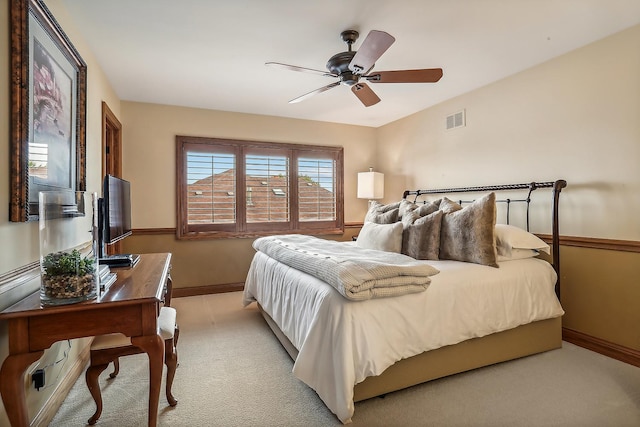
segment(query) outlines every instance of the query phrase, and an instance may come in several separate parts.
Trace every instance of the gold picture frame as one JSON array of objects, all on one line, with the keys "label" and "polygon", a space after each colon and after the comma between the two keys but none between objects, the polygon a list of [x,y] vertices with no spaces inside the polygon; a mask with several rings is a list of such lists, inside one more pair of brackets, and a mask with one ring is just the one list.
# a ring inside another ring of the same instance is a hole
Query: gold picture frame
[{"label": "gold picture frame", "polygon": [[10,177],[10,221],[19,222],[38,220],[38,191],[56,190],[86,191],[86,91],[87,65],[42,0],[11,0],[10,10],[11,18],[11,66]]}]

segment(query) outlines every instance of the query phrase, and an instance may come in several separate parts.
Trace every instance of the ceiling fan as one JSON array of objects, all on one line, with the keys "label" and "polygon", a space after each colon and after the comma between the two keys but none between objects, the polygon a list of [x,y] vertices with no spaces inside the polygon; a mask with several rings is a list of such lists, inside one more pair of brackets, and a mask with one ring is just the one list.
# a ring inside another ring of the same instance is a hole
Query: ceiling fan
[{"label": "ceiling fan", "polygon": [[290,100],[289,103],[296,103],[340,85],[350,86],[351,90],[367,108],[377,103],[381,100],[363,80],[373,83],[433,83],[439,81],[443,74],[441,68],[409,70],[383,71],[371,72],[376,62],[382,55],[395,41],[394,37],[383,31],[371,30],[357,51],[352,51],[352,44],[357,40],[359,33],[354,30],[346,30],[341,33],[342,40],[348,45],[348,51],[342,52],[332,56],[326,64],[327,71],[318,70],[275,62],[266,62],[265,65],[278,67],[294,71],[316,74],[339,79],[335,82]]}]

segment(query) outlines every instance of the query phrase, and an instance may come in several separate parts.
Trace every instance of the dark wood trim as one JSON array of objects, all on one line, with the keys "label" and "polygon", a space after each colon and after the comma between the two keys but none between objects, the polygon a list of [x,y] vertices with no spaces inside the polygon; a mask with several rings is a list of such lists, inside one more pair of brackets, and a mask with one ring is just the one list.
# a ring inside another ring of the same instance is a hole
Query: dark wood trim
[{"label": "dark wood trim", "polygon": [[[146,228],[144,229],[133,229],[132,234],[137,236],[146,235],[155,235],[176,234],[176,228]],[[233,233],[223,234],[221,233],[217,236],[208,235],[208,237],[212,240],[216,238],[256,238],[267,235],[267,233],[258,233],[252,234],[246,233],[242,235],[238,235]],[[313,230],[298,230],[298,232],[311,235],[325,235],[344,234],[341,230],[330,231],[326,230],[317,231]],[[362,223],[348,226],[345,224],[345,228],[362,228]],[[269,234],[282,234],[282,231],[278,232],[277,231]],[[196,238],[187,238],[186,240],[199,240]]]},{"label": "dark wood trim", "polygon": [[[640,253],[640,241],[617,240],[586,237],[560,236],[560,245],[564,246],[581,247],[588,248]],[[152,235],[175,234],[176,228],[145,228],[143,229],[133,229],[133,235]],[[348,222],[344,224],[345,229],[360,228],[363,226],[363,222]],[[551,243],[551,235],[547,234],[535,234],[547,243]]]},{"label": "dark wood trim", "polygon": [[562,333],[563,340],[598,353],[632,365],[640,367],[640,351],[616,344],[581,332],[566,328],[563,328]]},{"label": "dark wood trim", "polygon": [[145,228],[143,229],[133,229],[132,232],[133,235],[154,235],[171,234],[175,234],[176,232],[176,228]]},{"label": "dark wood trim", "polygon": [[122,178],[122,125],[116,116],[109,107],[107,103],[102,101],[101,105],[102,121],[102,176],[109,174]]},{"label": "dark wood trim", "polygon": [[[109,174],[122,179],[122,125],[116,116],[109,107],[107,103],[102,101],[101,105],[102,121],[102,176]],[[123,252],[123,242],[121,240],[106,247],[108,255],[118,254]]]},{"label": "dark wood trim", "polygon": [[[596,249],[600,249],[618,251],[640,253],[640,241],[621,240],[586,237],[560,236],[560,245],[563,246],[580,247]],[[551,236],[547,234],[537,234],[541,239],[548,243],[550,242]]]},{"label": "dark wood trim", "polygon": [[[133,235],[149,235],[172,234],[176,234],[176,228],[140,228],[138,229],[133,229],[132,232]],[[343,225],[345,229],[349,229],[362,228],[364,222],[347,222]]]},{"label": "dark wood trim", "polygon": [[362,228],[364,224],[363,222],[349,222],[344,224],[345,229],[350,228]]},{"label": "dark wood trim", "polygon": [[234,283],[215,285],[210,285],[194,287],[178,288],[173,288],[173,298],[187,297],[192,296],[212,294],[231,292],[242,291],[244,288],[244,283],[242,282],[240,283]]}]

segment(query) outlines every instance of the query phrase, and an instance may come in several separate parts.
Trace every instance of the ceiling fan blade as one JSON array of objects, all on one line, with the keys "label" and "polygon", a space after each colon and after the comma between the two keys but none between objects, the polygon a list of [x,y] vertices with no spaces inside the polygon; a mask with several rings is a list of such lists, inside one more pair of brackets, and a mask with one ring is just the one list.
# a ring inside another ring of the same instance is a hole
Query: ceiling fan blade
[{"label": "ceiling fan blade", "polygon": [[275,67],[281,68],[293,71],[303,72],[320,75],[331,77],[338,77],[338,75],[333,74],[326,71],[317,70],[303,67],[296,66],[275,62],[266,62],[265,65]]},{"label": "ceiling fan blade", "polygon": [[373,92],[370,87],[363,83],[358,83],[351,87],[352,91],[365,106],[368,107],[380,102],[380,98]]},{"label": "ceiling fan blade", "polygon": [[340,82],[338,81],[310,92],[298,97],[293,99],[288,102],[291,103],[295,103],[300,102],[312,96],[323,92],[340,85]]},{"label": "ceiling fan blade", "polygon": [[352,59],[349,65],[349,69],[356,74],[362,74],[364,71],[372,68],[374,64],[391,45],[395,42],[395,38],[384,31],[371,30]]},{"label": "ceiling fan blade", "polygon": [[364,77],[370,82],[375,83],[433,83],[439,81],[443,74],[442,68],[435,68],[433,69],[403,70],[391,71],[382,71],[373,73]]}]

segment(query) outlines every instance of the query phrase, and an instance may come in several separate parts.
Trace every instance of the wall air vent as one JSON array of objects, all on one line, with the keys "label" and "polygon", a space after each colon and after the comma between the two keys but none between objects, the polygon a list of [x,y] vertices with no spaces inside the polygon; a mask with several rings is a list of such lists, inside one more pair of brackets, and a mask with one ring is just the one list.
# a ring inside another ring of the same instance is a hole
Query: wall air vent
[{"label": "wall air vent", "polygon": [[446,129],[449,130],[466,126],[466,117],[465,110],[460,111],[452,114],[446,117]]}]

